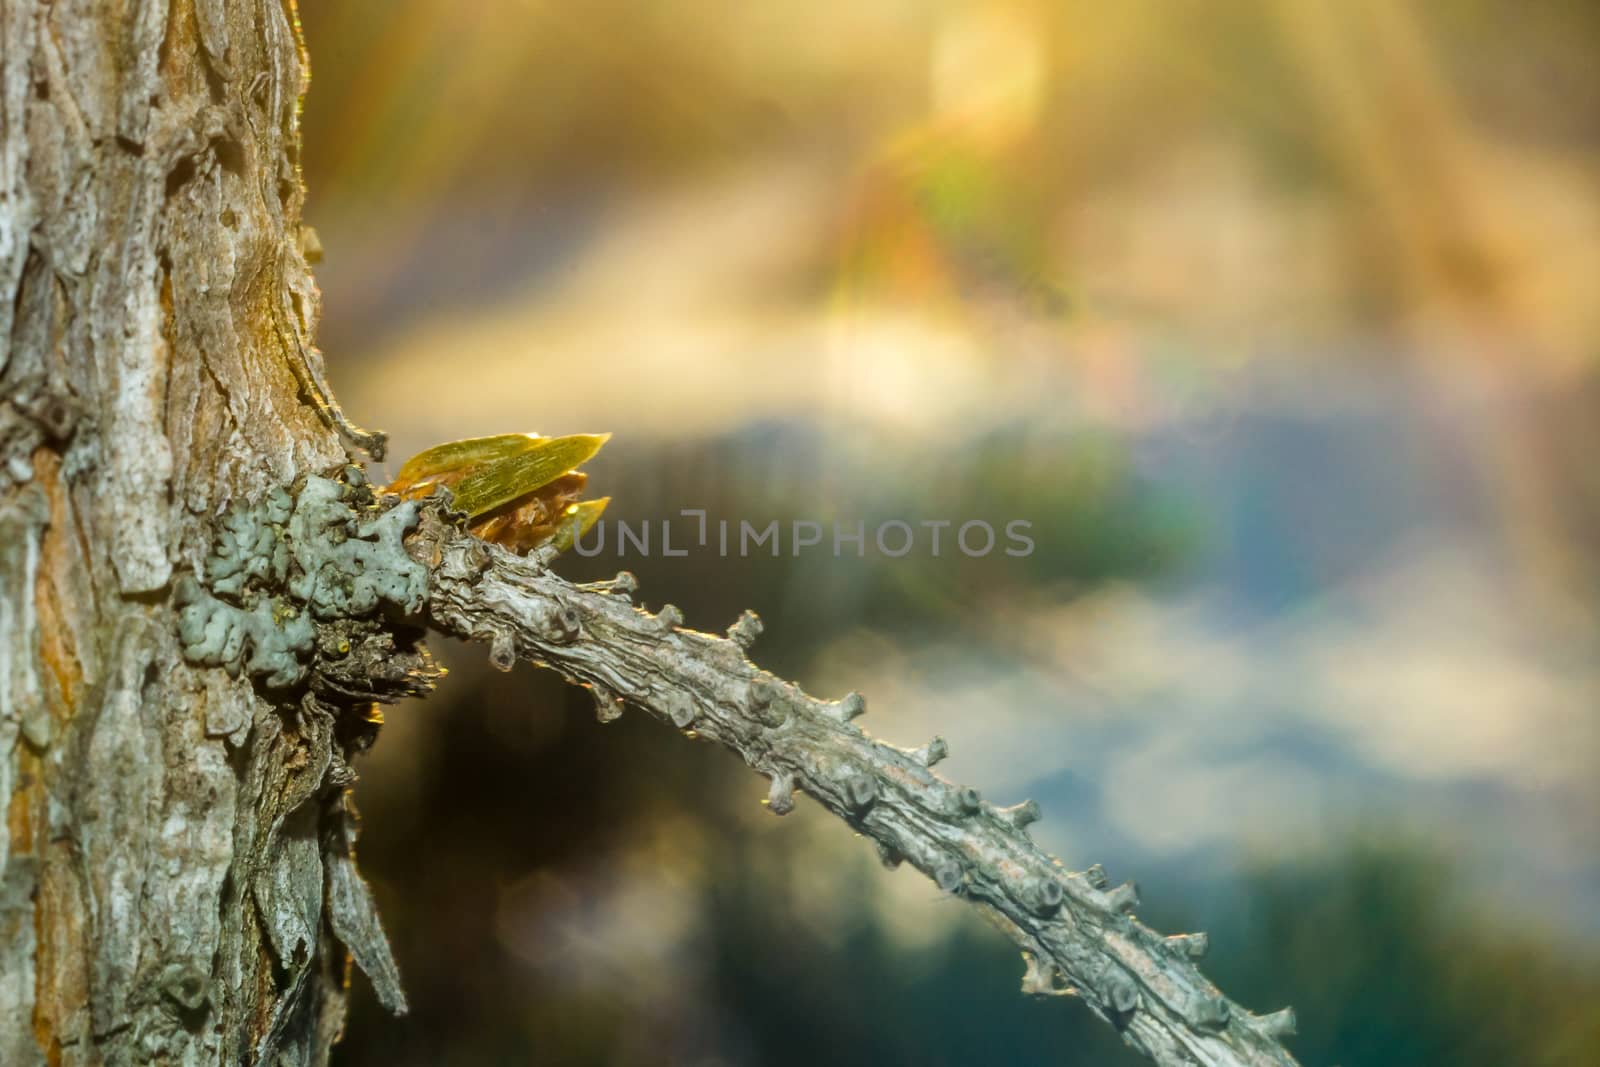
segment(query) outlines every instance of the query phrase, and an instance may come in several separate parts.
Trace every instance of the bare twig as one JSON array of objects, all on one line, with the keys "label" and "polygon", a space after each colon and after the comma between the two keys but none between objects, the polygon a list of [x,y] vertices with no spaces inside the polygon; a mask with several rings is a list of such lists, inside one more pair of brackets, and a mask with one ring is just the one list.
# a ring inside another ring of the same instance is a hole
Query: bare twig
[{"label": "bare twig", "polygon": [[603,719],[619,714],[624,702],[727,748],[771,780],[767,803],[778,815],[789,811],[800,789],[876,843],[886,863],[909,862],[946,891],[990,909],[1025,953],[1024,991],[1040,995],[1074,993],[1122,1034],[1127,1043],[1164,1067],[1199,1064],[1208,1067],[1291,1067],[1296,1063],[1279,1041],[1294,1030],[1292,1010],[1256,1017],[1224,998],[1192,963],[1205,951],[1204,934],[1163,937],[1131,918],[1139,896],[1132,883],[1111,887],[1099,867],[1072,873],[1032,843],[1024,828],[1040,816],[1035,803],[993,807],[974,790],[944,780],[929,769],[946,753],[942,738],[908,751],[873,739],[852,721],[866,709],[859,693],[830,703],[753,666],[744,653],[761,626],[749,612],[721,638],[681,628],[682,614],[669,604],[654,616],[631,605],[632,575],[596,585],[575,585],[550,572],[541,559],[518,557],[456,530],[430,513],[412,548],[433,571],[429,608],[434,625],[457,636],[486,641],[496,664],[507,668],[519,658],[540,663],[593,690]]}]

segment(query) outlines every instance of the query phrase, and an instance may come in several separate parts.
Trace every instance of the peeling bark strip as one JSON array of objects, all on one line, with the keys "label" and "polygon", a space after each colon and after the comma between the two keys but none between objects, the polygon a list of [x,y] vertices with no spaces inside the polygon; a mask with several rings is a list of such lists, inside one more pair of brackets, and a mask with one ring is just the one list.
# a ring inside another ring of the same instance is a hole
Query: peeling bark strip
[{"label": "peeling bark strip", "polygon": [[946,891],[990,909],[1025,953],[1024,993],[1078,995],[1135,1048],[1163,1067],[1293,1067],[1280,1039],[1294,1030],[1291,1010],[1255,1017],[1223,997],[1192,963],[1205,949],[1204,934],[1163,937],[1131,917],[1139,896],[1131,882],[1112,887],[1099,867],[1073,873],[1031,843],[1025,828],[1040,817],[1034,801],[1001,808],[930,770],[947,752],[940,737],[918,749],[904,750],[871,738],[853,721],[866,710],[860,694],[824,702],[754,666],[744,654],[761,627],[749,612],[722,638],[680,628],[683,615],[670,604],[653,616],[631,605],[632,575],[596,585],[574,585],[549,572],[540,559],[519,557],[448,527],[435,511],[425,516],[412,550],[434,572],[429,608],[434,625],[456,636],[488,642],[496,665],[508,667],[518,658],[552,667],[570,680],[592,687],[601,719],[613,719],[627,702],[690,734],[721,743],[771,780],[767,803],[779,815],[792,809],[794,793],[801,789],[877,844],[886,864],[910,863]]}]

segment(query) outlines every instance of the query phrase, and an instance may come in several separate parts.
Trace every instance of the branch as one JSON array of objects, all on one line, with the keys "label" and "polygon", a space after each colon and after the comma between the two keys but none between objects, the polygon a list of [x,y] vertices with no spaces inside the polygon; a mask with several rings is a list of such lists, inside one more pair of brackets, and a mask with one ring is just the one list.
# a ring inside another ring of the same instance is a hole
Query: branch
[{"label": "branch", "polygon": [[670,604],[654,616],[631,605],[634,579],[624,571],[612,582],[577,586],[550,572],[541,557],[519,557],[453,528],[429,508],[410,550],[432,570],[429,610],[434,626],[458,637],[488,641],[494,664],[508,670],[518,658],[550,667],[594,692],[602,719],[615,718],[627,702],[693,735],[721,743],[771,780],[767,804],[778,815],[791,810],[799,789],[876,843],[887,865],[908,862],[946,891],[990,910],[1025,953],[1023,992],[1042,995],[1076,994],[1132,1046],[1163,1067],[1295,1067],[1279,1039],[1294,1031],[1292,1009],[1256,1017],[1224,998],[1192,963],[1205,951],[1205,934],[1163,937],[1130,917],[1139,897],[1133,883],[1110,887],[1100,867],[1072,873],[1031,842],[1024,828],[1040,816],[1032,800],[1005,809],[985,802],[976,790],[951,783],[930,770],[947,752],[941,737],[910,751],[873,739],[852,721],[866,709],[859,693],[829,703],[754,666],[744,655],[761,625],[748,611],[722,638],[680,628],[683,614]]}]

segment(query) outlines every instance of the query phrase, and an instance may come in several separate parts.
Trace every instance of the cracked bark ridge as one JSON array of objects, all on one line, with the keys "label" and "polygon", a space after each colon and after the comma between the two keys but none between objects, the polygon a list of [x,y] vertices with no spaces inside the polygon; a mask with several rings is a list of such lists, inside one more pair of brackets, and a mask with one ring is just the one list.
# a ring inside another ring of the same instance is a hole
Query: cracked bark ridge
[{"label": "cracked bark ridge", "polygon": [[652,615],[632,605],[633,576],[623,573],[613,582],[577,586],[552,573],[541,558],[516,556],[453,528],[436,506],[427,510],[410,549],[433,573],[429,609],[433,625],[462,638],[487,641],[497,657],[538,662],[593,690],[601,719],[615,718],[625,702],[693,736],[723,744],[770,781],[766,804],[779,815],[792,809],[797,791],[808,794],[855,830],[873,839],[886,864],[909,863],[946,891],[987,909],[1025,953],[1024,992],[1036,995],[1075,994],[1137,1050],[1164,1067],[1291,1067],[1295,1062],[1279,1040],[1294,1029],[1292,1011],[1256,1016],[1225,998],[1193,963],[1205,950],[1203,933],[1164,937],[1137,921],[1138,890],[1130,883],[1112,886],[1098,867],[1074,873],[1033,844],[1025,829],[1041,814],[1032,800],[1001,808],[931,770],[948,749],[939,737],[919,748],[903,749],[874,739],[857,724],[866,700],[854,692],[835,702],[819,699],[755,666],[744,654],[761,628],[750,613],[737,622],[726,639],[681,628],[682,614],[670,605]]}]

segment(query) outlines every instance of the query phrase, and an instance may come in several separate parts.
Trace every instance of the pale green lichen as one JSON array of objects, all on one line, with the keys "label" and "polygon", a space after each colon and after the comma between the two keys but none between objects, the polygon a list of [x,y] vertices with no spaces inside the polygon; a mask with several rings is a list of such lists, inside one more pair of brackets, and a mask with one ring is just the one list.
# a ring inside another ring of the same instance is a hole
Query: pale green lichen
[{"label": "pale green lichen", "polygon": [[254,501],[236,503],[222,519],[213,547],[200,568],[200,577],[186,575],[176,584],[180,637],[185,657],[193,663],[247,673],[275,689],[303,682],[316,655],[318,624],[363,618],[386,606],[407,618],[421,611],[427,593],[428,571],[405,552],[403,536],[417,524],[419,505],[410,501],[384,510],[377,504],[360,469],[347,466],[338,478],[307,477],[294,493],[279,488]]},{"label": "pale green lichen", "polygon": [[226,513],[211,552],[204,564],[205,583],[219,595],[241,596],[249,584],[279,585],[286,579],[289,558],[283,530],[292,512],[294,500],[286,490],[278,487],[252,507],[235,506]]},{"label": "pale green lichen", "polygon": [[427,591],[427,570],[404,552],[403,536],[418,523],[419,504],[408,500],[363,522],[347,501],[353,487],[327,479],[310,477],[298,497],[287,531],[291,568],[286,590],[297,600],[308,605],[317,618],[329,619],[370,614],[382,603],[389,603],[409,616],[420,610]]},{"label": "pale green lichen", "polygon": [[193,575],[183,575],[177,585],[176,594],[179,611],[179,634],[185,659],[200,665],[224,667],[236,676],[242,669],[271,687],[287,687],[304,679],[317,632],[312,620],[275,598],[263,598],[247,609],[221,601],[203,588]]}]

